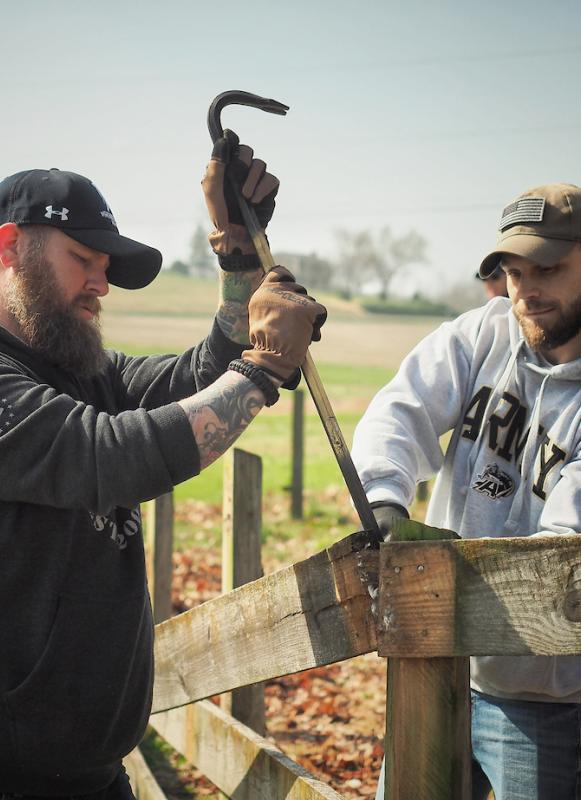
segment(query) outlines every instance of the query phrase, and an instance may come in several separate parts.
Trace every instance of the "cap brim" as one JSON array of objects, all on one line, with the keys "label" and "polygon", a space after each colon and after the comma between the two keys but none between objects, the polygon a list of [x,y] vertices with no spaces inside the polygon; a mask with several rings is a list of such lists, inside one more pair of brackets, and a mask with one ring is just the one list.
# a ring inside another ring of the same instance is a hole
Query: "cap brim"
[{"label": "cap brim", "polygon": [[153,281],[161,269],[162,261],[162,254],[156,249],[120,235],[114,231],[91,229],[73,230],[65,231],[69,237],[93,249],[106,254],[110,256],[110,265],[107,271],[107,278],[111,284],[128,289],[138,289],[146,286]]},{"label": "cap brim", "polygon": [[575,245],[574,241],[569,240],[544,238],[530,234],[517,234],[504,238],[493,252],[486,256],[479,267],[479,274],[482,279],[488,278],[494,271],[498,267],[503,254],[508,254],[522,257],[542,266],[552,266],[567,255]]}]

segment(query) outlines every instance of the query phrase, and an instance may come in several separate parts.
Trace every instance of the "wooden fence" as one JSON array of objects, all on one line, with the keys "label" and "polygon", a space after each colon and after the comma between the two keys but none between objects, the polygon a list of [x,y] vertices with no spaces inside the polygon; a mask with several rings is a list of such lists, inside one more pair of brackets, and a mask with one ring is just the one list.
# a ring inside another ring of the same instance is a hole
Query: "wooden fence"
[{"label": "wooden fence", "polygon": [[[253,704],[261,704],[260,694],[241,702],[235,718],[206,698],[252,686],[271,679],[375,651],[388,660],[385,798],[391,800],[468,800],[470,793],[469,655],[581,655],[581,539],[575,536],[460,540],[453,533],[402,520],[395,541],[372,550],[364,534],[355,533],[307,559],[241,586],[156,626],[156,673],[151,724],[170,744],[206,774],[227,797],[242,800],[341,800],[337,793],[299,767],[247,724],[260,728],[264,720],[252,718]],[[246,527],[255,536],[259,522],[260,474],[255,457],[235,451],[229,457],[230,478],[226,482],[225,526],[235,533]],[[159,800],[163,797],[138,751],[126,760],[139,800]],[[155,585],[168,586],[168,564],[155,559],[156,569],[152,592],[155,603],[161,603]],[[156,530],[153,540],[170,535]],[[153,552],[168,552],[158,543]]]}]

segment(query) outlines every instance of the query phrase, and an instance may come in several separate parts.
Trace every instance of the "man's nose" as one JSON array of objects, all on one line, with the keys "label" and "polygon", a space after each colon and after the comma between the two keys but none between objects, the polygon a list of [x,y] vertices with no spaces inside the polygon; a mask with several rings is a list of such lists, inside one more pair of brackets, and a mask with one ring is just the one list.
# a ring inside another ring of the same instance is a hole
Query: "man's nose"
[{"label": "man's nose", "polygon": [[102,297],[108,294],[109,290],[109,284],[107,276],[107,267],[99,265],[92,268],[87,279],[86,286],[87,290],[99,297]]},{"label": "man's nose", "polygon": [[538,281],[534,276],[521,276],[517,291],[519,297],[525,300],[538,298],[540,293],[540,289]]}]

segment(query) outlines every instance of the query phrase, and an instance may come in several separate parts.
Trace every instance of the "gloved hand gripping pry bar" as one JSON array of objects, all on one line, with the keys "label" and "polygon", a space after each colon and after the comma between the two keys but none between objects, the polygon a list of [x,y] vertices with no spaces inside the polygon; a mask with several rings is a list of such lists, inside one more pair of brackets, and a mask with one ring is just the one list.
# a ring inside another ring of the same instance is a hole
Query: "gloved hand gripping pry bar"
[{"label": "gloved hand gripping pry bar", "polygon": [[[379,536],[379,530],[374,516],[327,395],[309,352],[308,351],[301,369],[343,476],[362,524],[363,529]],[[286,115],[289,107],[279,102],[242,91],[227,91],[217,96],[211,104],[208,114],[208,126],[213,143],[224,134],[220,119],[221,110],[226,106],[234,104],[245,105],[278,115]],[[231,184],[239,204],[244,221],[265,272],[276,266],[267,241],[254,211],[242,194],[240,187],[231,178]]]}]

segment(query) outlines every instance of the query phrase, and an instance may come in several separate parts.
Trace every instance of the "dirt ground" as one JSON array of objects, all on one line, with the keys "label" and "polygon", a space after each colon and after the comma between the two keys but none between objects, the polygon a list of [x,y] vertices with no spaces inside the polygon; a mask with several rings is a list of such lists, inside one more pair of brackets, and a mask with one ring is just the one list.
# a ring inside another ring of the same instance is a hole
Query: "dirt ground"
[{"label": "dirt ground", "polygon": [[[377,318],[373,315],[362,318],[329,318],[325,326],[323,339],[312,346],[312,355],[316,362],[335,364],[351,363],[363,366],[380,366],[395,369],[408,352],[426,335],[433,330],[442,320],[415,318],[411,321],[394,317]],[[114,314],[105,311],[103,315],[104,327],[108,340],[120,343],[138,342],[141,349],[146,352],[174,352],[183,350],[200,341],[209,332],[210,318],[205,316],[183,317]]]}]

